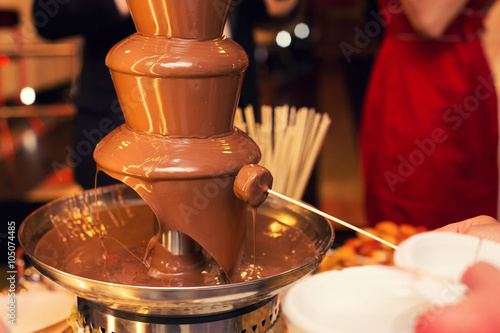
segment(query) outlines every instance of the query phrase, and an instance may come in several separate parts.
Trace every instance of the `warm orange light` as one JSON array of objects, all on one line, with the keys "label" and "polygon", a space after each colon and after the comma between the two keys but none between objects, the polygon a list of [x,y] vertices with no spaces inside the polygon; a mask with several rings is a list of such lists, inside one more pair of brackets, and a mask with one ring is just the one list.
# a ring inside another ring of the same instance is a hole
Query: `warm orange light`
[{"label": "warm orange light", "polygon": [[0,67],[6,67],[10,64],[11,60],[9,56],[7,55],[0,55]]}]

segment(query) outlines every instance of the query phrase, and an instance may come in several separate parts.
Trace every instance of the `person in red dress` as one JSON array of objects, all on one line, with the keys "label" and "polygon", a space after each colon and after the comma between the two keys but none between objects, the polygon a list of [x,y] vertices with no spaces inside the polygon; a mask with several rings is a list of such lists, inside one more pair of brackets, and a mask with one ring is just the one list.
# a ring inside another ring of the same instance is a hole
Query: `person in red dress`
[{"label": "person in red dress", "polygon": [[365,99],[360,137],[362,164],[365,184],[367,217],[371,225],[383,220],[425,226],[431,229],[479,215],[497,216],[498,172],[497,160],[498,140],[497,99],[492,75],[481,46],[482,23],[489,1],[483,0],[399,0],[379,0],[380,14],[385,23],[384,38],[375,62]]}]

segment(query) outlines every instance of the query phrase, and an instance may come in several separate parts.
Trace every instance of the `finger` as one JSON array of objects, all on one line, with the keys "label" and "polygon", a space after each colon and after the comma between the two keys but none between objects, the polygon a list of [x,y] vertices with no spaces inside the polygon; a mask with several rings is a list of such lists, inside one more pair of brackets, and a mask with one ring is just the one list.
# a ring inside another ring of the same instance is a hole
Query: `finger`
[{"label": "finger", "polygon": [[442,308],[437,307],[425,313],[417,319],[415,326],[415,332],[421,333],[500,333],[500,311],[498,307],[498,299],[500,299],[500,270],[486,263],[477,263],[469,268],[464,274],[462,280],[471,289],[471,293],[460,303]]},{"label": "finger", "polygon": [[470,235],[481,238],[481,239],[485,239],[500,243],[500,223],[496,223],[495,225],[491,224],[473,225],[463,232],[465,234]]},{"label": "finger", "polygon": [[452,223],[440,228],[439,228],[434,231],[446,231],[450,232],[463,233],[473,225],[499,225],[499,222],[493,218],[489,216],[482,215],[480,216],[474,217],[460,222]]},{"label": "finger", "polygon": [[484,293],[468,298],[459,304],[442,308],[437,308],[426,313],[416,320],[415,333],[498,333],[499,329],[496,311],[496,307],[492,306],[490,300],[485,298]]},{"label": "finger", "polygon": [[500,291],[500,270],[489,264],[480,262],[469,267],[464,273],[462,277],[462,282],[468,286],[473,292],[478,291],[484,289],[492,288]]},{"label": "finger", "polygon": [[[446,333],[451,332],[455,333],[464,332],[474,332],[467,329],[478,327],[474,324],[476,320],[471,312],[471,306],[466,302],[460,304],[443,308],[436,308],[424,314],[417,319],[415,327],[415,333]],[[460,317],[460,321],[456,319]]]}]

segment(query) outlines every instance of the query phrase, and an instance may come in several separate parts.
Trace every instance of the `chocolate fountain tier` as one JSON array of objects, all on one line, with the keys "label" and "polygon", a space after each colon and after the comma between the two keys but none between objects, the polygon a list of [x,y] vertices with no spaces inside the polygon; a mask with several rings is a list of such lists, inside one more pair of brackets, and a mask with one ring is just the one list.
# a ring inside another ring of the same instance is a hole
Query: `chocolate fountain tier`
[{"label": "chocolate fountain tier", "polygon": [[[133,256],[123,256],[113,263],[113,252],[118,248],[133,249],[138,244],[144,246],[155,231],[155,219],[153,213],[136,192],[125,186],[113,186],[97,189],[97,200],[93,189],[74,196],[54,201],[34,212],[24,221],[19,231],[20,243],[33,264],[40,272],[79,297],[105,309],[146,316],[184,317],[199,316],[213,316],[235,311],[267,301],[314,270],[332,244],[333,240],[333,229],[328,221],[301,208],[276,198],[271,197],[259,208],[256,221],[258,233],[266,235],[275,244],[285,228],[301,234],[314,251],[301,253],[300,248],[269,248],[268,256],[283,251],[286,256],[293,257],[285,270],[259,279],[244,282],[206,286],[176,287],[148,286],[109,282],[81,276],[97,274],[100,269],[107,269],[111,265],[131,265],[133,273],[140,265],[138,258],[144,253],[136,252],[136,263]],[[102,259],[103,251],[101,233],[105,236],[105,247],[107,251],[107,266],[81,268],[84,274],[76,275],[68,271],[67,267],[76,267],[81,263],[77,260],[71,260],[75,251],[83,253],[80,258],[96,256],[95,265]],[[297,238],[287,240],[296,245]],[[251,224],[252,219],[248,218],[247,223]]]},{"label": "chocolate fountain tier", "polygon": [[186,38],[201,40],[213,39],[221,35],[231,0],[185,0],[181,1],[175,0],[128,0],[127,2],[137,30],[139,33],[149,35]]},{"label": "chocolate fountain tier", "polygon": [[237,106],[244,72],[248,65],[248,58],[243,48],[230,39],[222,36],[212,40],[201,41],[197,40],[147,36],[139,34],[135,34],[120,42],[111,49],[106,59],[126,122],[129,127],[140,131],[178,137],[204,137],[226,133],[232,130],[234,112]]},{"label": "chocolate fountain tier", "polygon": [[[244,133],[236,129],[222,135],[216,135],[206,138],[178,138],[133,130],[124,124],[103,140],[96,148],[94,156],[100,170],[123,182],[135,190],[153,210],[158,218],[164,238],[166,232],[173,231],[182,233],[200,244],[223,268],[230,278],[235,273],[241,260],[245,235],[245,204],[234,195],[233,188],[234,179],[242,165],[259,161],[260,151],[254,142]],[[161,268],[162,272],[169,269]]]},{"label": "chocolate fountain tier", "polygon": [[[197,138],[179,138],[153,134],[133,130],[123,124],[107,136],[97,146],[94,152],[94,157],[99,168],[114,177],[119,179],[129,176],[135,177],[150,181],[168,180],[170,181],[203,178],[213,178],[227,176],[235,176],[244,164],[254,163],[260,159],[260,152],[254,141],[243,132],[235,128],[225,135],[218,135],[203,139]],[[232,183],[226,186],[232,193]]]}]

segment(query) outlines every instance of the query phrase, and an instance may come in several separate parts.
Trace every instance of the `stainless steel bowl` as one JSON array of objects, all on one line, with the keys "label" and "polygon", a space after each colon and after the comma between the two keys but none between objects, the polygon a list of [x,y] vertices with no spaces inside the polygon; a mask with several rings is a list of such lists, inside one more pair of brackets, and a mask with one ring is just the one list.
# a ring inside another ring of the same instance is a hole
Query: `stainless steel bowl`
[{"label": "stainless steel bowl", "polygon": [[[138,222],[127,213],[128,209],[146,205],[134,191],[125,186],[118,185],[90,190],[49,203],[32,213],[22,224],[19,231],[19,238],[21,245],[35,268],[43,274],[79,297],[111,309],[142,315],[181,317],[215,315],[240,309],[270,299],[314,270],[333,243],[334,233],[332,226],[327,220],[305,209],[289,203],[281,199],[270,196],[258,210],[258,214],[270,217],[301,231],[307,236],[317,251],[317,256],[304,259],[302,264],[295,268],[277,275],[247,282],[211,286],[189,287],[150,287],[119,284],[90,279],[74,275],[57,268],[46,260],[38,258],[35,250],[41,240],[51,231],[66,230],[58,233],[59,241],[75,236],[84,241],[99,237],[92,222],[98,212],[114,215],[109,212],[122,212],[108,219],[109,223],[103,228],[125,228],[134,234],[134,227]],[[66,253],[58,253],[54,255],[64,259]],[[139,223],[150,223],[148,220]]]}]

